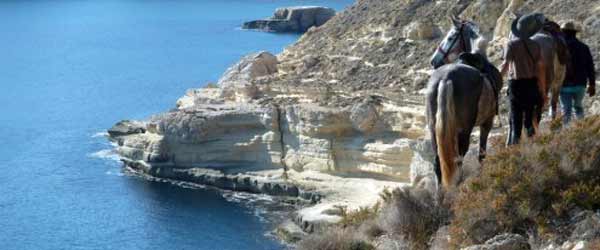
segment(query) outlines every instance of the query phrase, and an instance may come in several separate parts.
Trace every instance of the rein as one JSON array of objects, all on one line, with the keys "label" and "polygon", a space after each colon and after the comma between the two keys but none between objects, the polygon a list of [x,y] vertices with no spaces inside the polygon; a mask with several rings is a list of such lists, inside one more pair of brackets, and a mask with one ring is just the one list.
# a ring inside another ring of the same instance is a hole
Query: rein
[{"label": "rein", "polygon": [[[452,41],[447,51],[444,51],[441,46],[438,46],[438,50],[443,56],[442,60],[446,62],[447,62],[448,57],[451,53],[452,52],[456,50],[454,47],[455,43],[460,40],[461,46],[464,52],[468,52],[467,47],[463,33],[464,28],[465,24],[463,22],[460,27],[458,37]],[[459,47],[456,48],[460,49]]]}]

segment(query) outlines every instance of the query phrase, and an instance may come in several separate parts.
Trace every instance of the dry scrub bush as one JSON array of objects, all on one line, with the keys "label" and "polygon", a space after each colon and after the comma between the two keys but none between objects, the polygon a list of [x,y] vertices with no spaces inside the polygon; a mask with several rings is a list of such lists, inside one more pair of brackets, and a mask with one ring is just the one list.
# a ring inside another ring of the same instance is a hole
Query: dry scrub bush
[{"label": "dry scrub bush", "polygon": [[362,236],[352,229],[345,229],[337,226],[327,228],[324,232],[315,232],[299,242],[296,249],[299,250],[372,250],[376,249],[372,245],[362,238]]},{"label": "dry scrub bush", "polygon": [[399,189],[391,190],[384,190],[381,195],[382,201],[371,208],[361,208],[355,211],[348,211],[340,206],[340,214],[343,218],[337,225],[324,228],[322,232],[315,233],[300,242],[297,249],[303,250],[314,249],[348,250],[353,249],[373,249],[373,246],[369,243],[378,239],[382,236],[392,239],[404,239],[403,244],[409,244],[412,250],[426,249],[433,234],[444,224],[448,222],[448,216],[449,208],[440,206],[438,200],[427,190],[415,187],[406,187]]},{"label": "dry scrub bush", "polygon": [[359,226],[367,221],[371,221],[375,219],[380,210],[380,203],[376,203],[372,208],[366,207],[361,207],[358,209],[353,211],[349,211],[344,207],[338,207],[340,210],[340,214],[342,218],[339,224],[344,227],[355,226]]},{"label": "dry scrub bush", "polygon": [[567,219],[569,211],[574,208],[595,209],[600,208],[600,116],[585,119],[558,133],[543,134],[531,142],[516,146],[501,149],[490,155],[485,161],[480,175],[469,180],[460,187],[458,196],[452,207],[455,216],[452,220],[450,228],[451,237],[455,246],[463,246],[481,243],[494,236],[503,233],[516,233],[523,234],[532,232],[541,237],[557,236],[561,234],[558,224]]},{"label": "dry scrub bush", "polygon": [[438,200],[427,190],[418,188],[403,188],[396,189],[391,193],[391,198],[383,207],[378,219],[378,223],[386,233],[391,234],[398,235],[406,239],[411,246],[411,249],[427,249],[430,240],[432,236],[448,219],[448,209],[441,206]]}]

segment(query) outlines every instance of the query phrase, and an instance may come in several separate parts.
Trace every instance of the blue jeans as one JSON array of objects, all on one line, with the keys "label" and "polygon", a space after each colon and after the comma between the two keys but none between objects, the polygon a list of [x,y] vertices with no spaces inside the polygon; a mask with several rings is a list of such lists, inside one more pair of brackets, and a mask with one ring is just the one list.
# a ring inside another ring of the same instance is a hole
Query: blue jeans
[{"label": "blue jeans", "polygon": [[560,100],[563,113],[563,124],[567,124],[570,122],[572,115],[572,110],[575,109],[575,114],[578,120],[584,118],[584,113],[583,106],[582,102],[585,95],[585,86],[574,86],[572,87],[562,87],[560,94]]}]

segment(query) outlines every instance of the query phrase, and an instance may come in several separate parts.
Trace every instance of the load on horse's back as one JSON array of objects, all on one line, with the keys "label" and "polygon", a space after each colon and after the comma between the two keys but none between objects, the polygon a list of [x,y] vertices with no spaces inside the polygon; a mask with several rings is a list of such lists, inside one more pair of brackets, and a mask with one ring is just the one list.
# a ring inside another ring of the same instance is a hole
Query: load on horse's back
[{"label": "load on horse's back", "polygon": [[[498,99],[499,92],[502,87],[502,79],[497,68],[487,60],[483,39],[474,23],[452,17],[453,26],[432,57],[431,64],[436,69],[429,80],[427,95],[427,121],[431,136],[433,149],[436,154],[435,167],[437,178],[445,186],[452,185],[461,159],[468,151],[471,133],[475,126],[480,126],[480,144],[479,155],[480,161],[485,156],[488,135],[492,127],[494,118],[497,113]],[[460,63],[452,63],[458,60]]]}]

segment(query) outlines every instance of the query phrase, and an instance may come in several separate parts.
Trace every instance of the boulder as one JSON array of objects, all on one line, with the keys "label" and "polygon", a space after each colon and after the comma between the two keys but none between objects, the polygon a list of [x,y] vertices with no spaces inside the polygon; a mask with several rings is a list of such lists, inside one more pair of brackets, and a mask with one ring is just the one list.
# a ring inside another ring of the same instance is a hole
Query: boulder
[{"label": "boulder", "polygon": [[379,119],[379,108],[381,104],[376,98],[370,97],[365,99],[361,102],[357,103],[352,107],[350,115],[350,119],[354,128],[359,131],[364,132],[368,132],[372,131],[376,124]]},{"label": "boulder", "polygon": [[410,250],[410,243],[406,240],[399,236],[395,235],[382,235],[384,236],[377,237],[374,241],[374,245],[376,250]]},{"label": "boulder", "polygon": [[591,211],[584,211],[575,216],[574,220],[577,221],[574,229],[569,240],[574,242],[583,240],[587,241],[600,238],[600,215]]},{"label": "boulder", "polygon": [[122,120],[114,125],[107,131],[110,137],[115,137],[127,135],[145,133],[146,131],[146,127],[144,123],[138,121]]},{"label": "boulder", "polygon": [[288,219],[278,226],[275,231],[275,234],[286,243],[295,243],[299,241],[308,235],[308,234],[303,231],[300,227],[291,220]]},{"label": "boulder", "polygon": [[414,154],[410,164],[410,180],[412,185],[417,185],[421,180],[431,178],[437,181],[437,177],[434,171],[434,165],[435,153],[432,148],[431,140],[427,139],[421,139],[415,141],[410,144],[410,146]]},{"label": "boulder", "polygon": [[241,101],[247,101],[256,97],[259,95],[258,89],[253,83],[254,79],[274,74],[278,71],[277,66],[278,62],[276,57],[270,53],[265,51],[250,54],[242,58],[239,62],[227,69],[221,78],[218,83],[221,93],[220,97],[226,100]]},{"label": "boulder", "polygon": [[430,22],[415,21],[406,26],[404,30],[404,36],[409,39],[414,40],[428,40],[433,39],[441,35],[441,31],[439,27]]},{"label": "boulder", "polygon": [[448,226],[443,226],[438,229],[436,233],[432,236],[430,244],[430,250],[442,250],[451,249],[450,235]]},{"label": "boulder", "polygon": [[294,32],[301,33],[305,32],[312,27],[317,27],[322,25],[335,15],[335,10],[330,8],[317,6],[301,6],[297,7],[289,7],[277,9],[272,17],[268,19],[256,20],[243,23],[243,29],[254,29],[272,32]]}]

